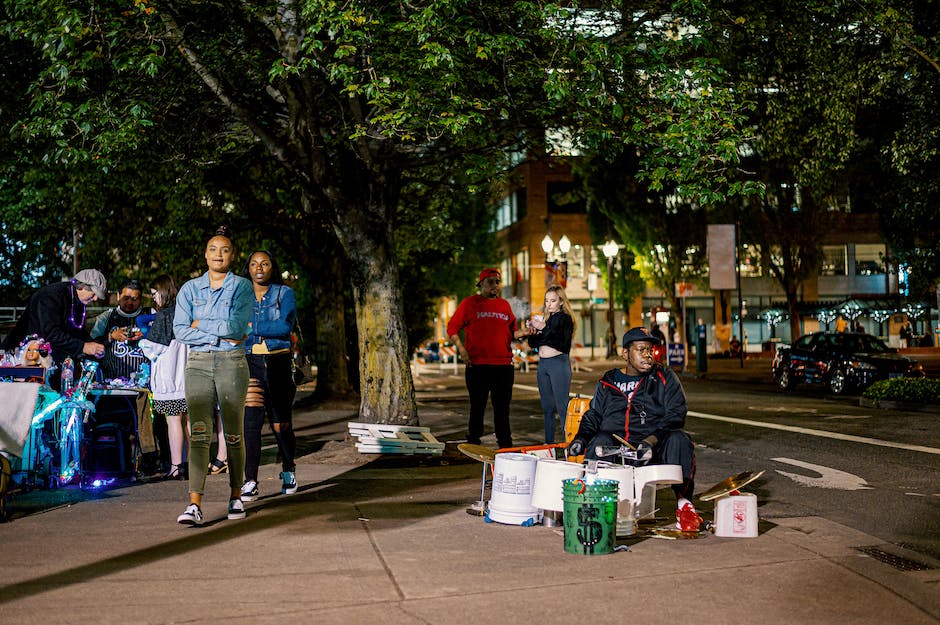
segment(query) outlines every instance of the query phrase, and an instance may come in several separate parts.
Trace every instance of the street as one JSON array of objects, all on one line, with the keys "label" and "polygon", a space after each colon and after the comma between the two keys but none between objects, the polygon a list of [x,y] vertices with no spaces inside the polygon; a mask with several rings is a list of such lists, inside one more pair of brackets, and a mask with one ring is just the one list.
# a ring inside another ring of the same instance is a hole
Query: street
[{"label": "street", "polygon": [[[940,561],[940,414],[860,407],[857,395],[835,398],[817,390],[800,387],[787,393],[776,390],[769,377],[769,359],[747,362],[747,372],[737,371],[738,363],[716,363],[721,369],[710,377],[682,376],[690,410],[686,426],[697,446],[697,494],[724,479],[744,471],[766,471],[758,481],[744,489],[758,495],[760,519],[772,522],[775,517],[821,516]],[[517,372],[511,416],[516,444],[541,443],[542,419],[533,367],[530,372]],[[453,399],[429,402],[437,407],[466,400],[461,376],[434,374],[421,381],[430,389]],[[593,370],[574,373],[571,392],[590,395],[609,360],[586,364]],[[463,436],[463,428],[458,420],[444,438]],[[666,488],[663,507],[670,501]]]}]

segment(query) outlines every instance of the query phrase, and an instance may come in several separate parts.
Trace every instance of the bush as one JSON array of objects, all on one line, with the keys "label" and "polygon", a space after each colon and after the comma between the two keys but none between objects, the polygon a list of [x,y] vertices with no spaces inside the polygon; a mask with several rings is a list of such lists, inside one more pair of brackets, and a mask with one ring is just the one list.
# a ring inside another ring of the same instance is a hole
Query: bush
[{"label": "bush", "polygon": [[865,399],[876,400],[896,401],[929,404],[940,404],[940,379],[918,378],[897,378],[876,382],[863,392]]}]

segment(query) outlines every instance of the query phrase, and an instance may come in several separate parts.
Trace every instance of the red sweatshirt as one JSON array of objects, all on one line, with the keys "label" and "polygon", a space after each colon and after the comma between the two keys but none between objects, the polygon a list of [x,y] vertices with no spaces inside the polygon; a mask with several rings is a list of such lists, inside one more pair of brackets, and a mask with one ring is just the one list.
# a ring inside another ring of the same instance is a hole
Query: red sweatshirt
[{"label": "red sweatshirt", "polygon": [[510,346],[515,328],[515,317],[507,301],[502,298],[488,298],[478,294],[464,299],[459,305],[447,326],[448,336],[454,336],[464,329],[465,333],[463,343],[469,354],[472,364],[487,365],[512,365],[512,356]]}]

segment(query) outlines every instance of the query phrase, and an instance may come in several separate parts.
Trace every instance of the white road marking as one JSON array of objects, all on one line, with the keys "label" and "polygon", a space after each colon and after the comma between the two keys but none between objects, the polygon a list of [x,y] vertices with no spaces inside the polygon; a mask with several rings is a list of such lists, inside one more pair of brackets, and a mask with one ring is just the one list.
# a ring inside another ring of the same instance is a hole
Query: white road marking
[{"label": "white road marking", "polygon": [[794,413],[816,413],[818,409],[812,408],[794,408],[782,406],[748,406],[748,410],[760,412],[771,412]]},{"label": "white road marking", "polygon": [[835,489],[852,491],[871,488],[864,479],[856,475],[831,468],[788,458],[772,458],[771,460],[804,468],[818,473],[821,477],[814,477],[776,470],[776,472],[792,479],[796,482],[805,486],[829,489]]},{"label": "white road marking", "polygon": [[940,455],[940,448],[901,443],[828,431],[789,425],[762,422],[697,412],[689,411],[688,416],[705,419],[763,428],[779,430],[820,437],[872,445]]}]

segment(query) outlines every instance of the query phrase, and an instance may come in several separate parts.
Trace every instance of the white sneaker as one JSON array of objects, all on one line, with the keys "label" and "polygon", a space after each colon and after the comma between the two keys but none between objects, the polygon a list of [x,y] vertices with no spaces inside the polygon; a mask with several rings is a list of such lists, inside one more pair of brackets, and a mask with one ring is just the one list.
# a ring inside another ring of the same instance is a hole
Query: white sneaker
[{"label": "white sneaker", "polygon": [[233,520],[243,519],[247,516],[241,498],[237,499],[233,499],[229,501],[228,510],[228,519]]},{"label": "white sneaker", "polygon": [[256,500],[259,496],[259,491],[258,484],[255,480],[250,480],[245,482],[241,488],[241,500],[250,502]]},{"label": "white sneaker", "polygon": [[192,503],[188,505],[183,514],[179,515],[177,519],[177,522],[183,525],[194,526],[203,524],[203,516],[200,507],[196,504]]}]

